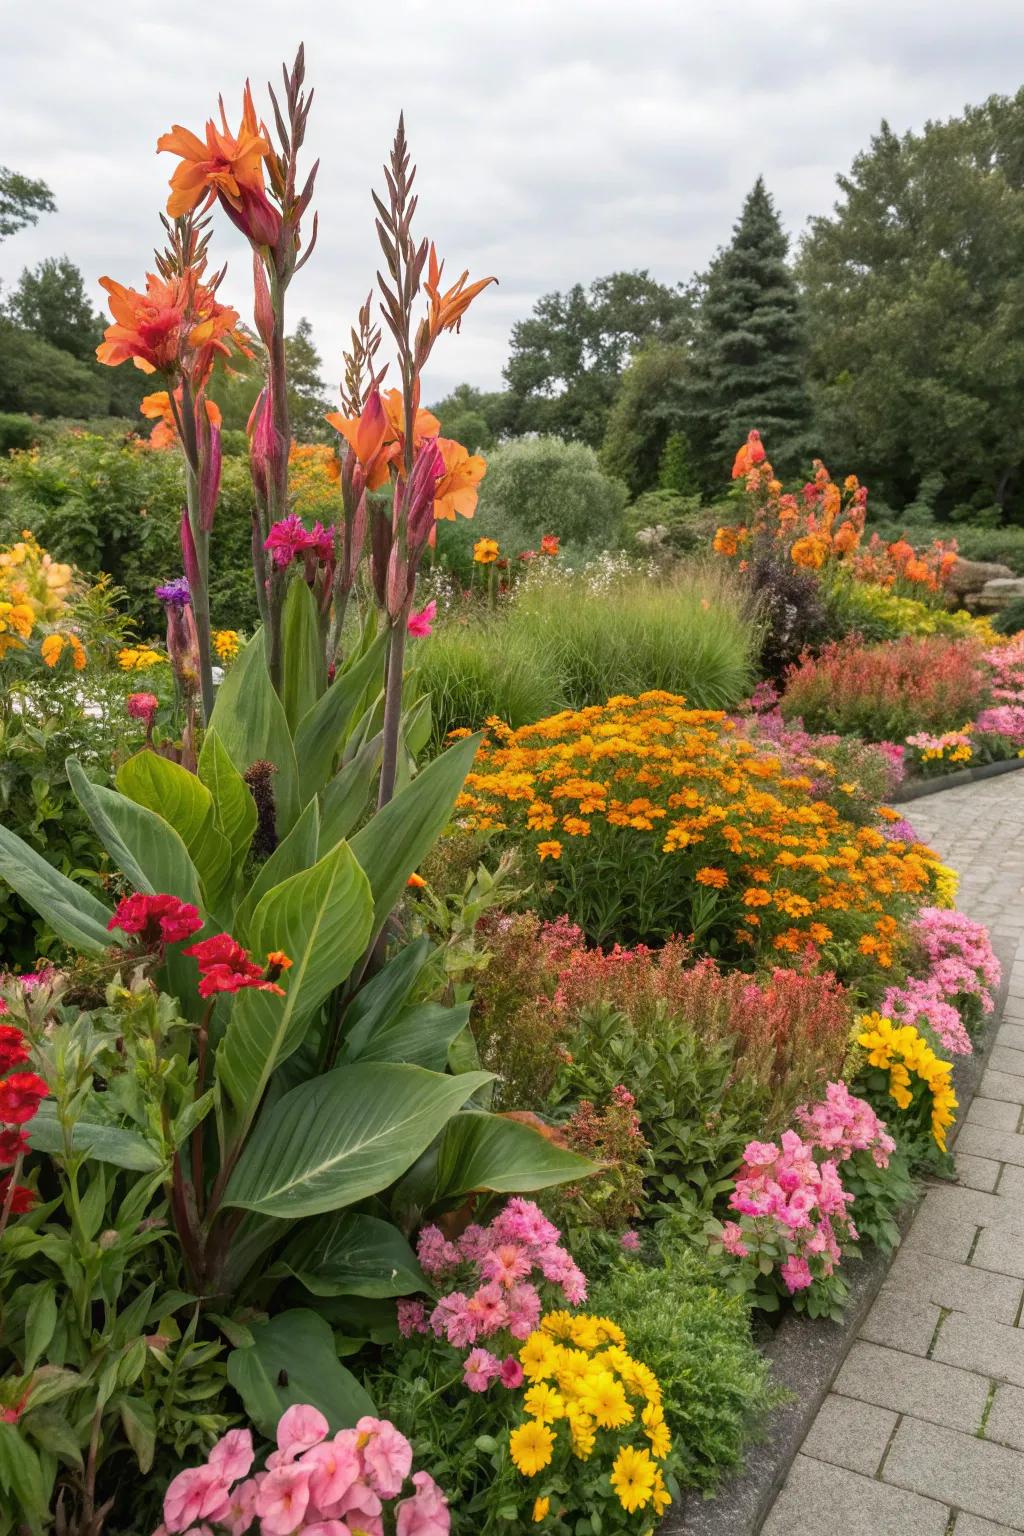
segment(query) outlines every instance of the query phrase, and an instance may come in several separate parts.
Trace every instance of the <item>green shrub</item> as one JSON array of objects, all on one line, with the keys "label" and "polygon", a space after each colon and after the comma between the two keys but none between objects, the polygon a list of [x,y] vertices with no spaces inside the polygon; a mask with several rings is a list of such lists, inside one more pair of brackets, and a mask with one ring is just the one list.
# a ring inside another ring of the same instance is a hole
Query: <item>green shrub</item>
[{"label": "green shrub", "polygon": [[758,1436],[768,1412],[782,1400],[782,1394],[771,1384],[769,1366],[753,1342],[745,1301],[716,1287],[703,1261],[693,1249],[681,1248],[667,1255],[663,1267],[652,1268],[636,1262],[619,1262],[594,1286],[587,1306],[597,1314],[609,1316],[624,1329],[630,1352],[654,1370],[663,1390],[665,1416],[681,1461],[680,1483],[711,1491],[725,1474],[740,1469],[746,1444]]},{"label": "green shrub", "polygon": [[993,627],[1001,634],[1013,635],[1024,629],[1024,599],[1017,599],[992,618]]},{"label": "green shrub", "polygon": [[480,487],[479,505],[474,518],[439,527],[439,553],[455,570],[468,572],[474,541],[483,535],[497,540],[504,555],[514,558],[524,549],[536,548],[543,534],[558,534],[564,548],[574,553],[592,553],[618,543],[626,492],[622,484],[604,474],[592,448],[550,437],[510,441],[487,455],[487,473]]},{"label": "green shrub", "polygon": [[0,456],[6,455],[13,451],[26,449],[32,446],[36,438],[36,429],[32,418],[26,415],[9,413],[0,413]]}]

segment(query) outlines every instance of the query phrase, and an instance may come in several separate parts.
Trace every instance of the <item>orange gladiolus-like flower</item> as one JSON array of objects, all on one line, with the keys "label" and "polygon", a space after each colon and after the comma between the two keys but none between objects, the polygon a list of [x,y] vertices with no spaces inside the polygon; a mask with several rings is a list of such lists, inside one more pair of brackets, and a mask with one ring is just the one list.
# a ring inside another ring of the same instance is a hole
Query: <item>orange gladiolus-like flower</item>
[{"label": "orange gladiolus-like flower", "polygon": [[478,499],[478,486],[486,471],[486,462],[480,455],[469,455],[467,448],[455,441],[438,437],[437,444],[445,463],[445,474],[438,480],[434,494],[434,520],[454,520],[457,514],[469,519],[474,515]]},{"label": "orange gladiolus-like flower", "polygon": [[194,276],[166,281],[147,273],[145,294],[105,277],[99,280],[110,296],[109,307],[115,323],[108,327],[95,355],[100,362],[114,367],[130,359],[142,372],[172,372],[187,368],[193,387],[203,384],[212,368],[215,352],[231,355],[227,338],[234,332],[239,313],[217,301],[211,289],[196,281]]},{"label": "orange gladiolus-like flower", "polygon": [[270,155],[270,143],[257,118],[248,82],[243,93],[242,121],[237,134],[231,134],[221,100],[221,128],[208,119],[205,142],[185,127],[175,125],[157,141],[157,151],[174,153],[182,160],[170,179],[171,194],[167,204],[167,214],[173,218],[180,217],[195,208],[205,197],[208,205],[219,192],[236,211],[244,212],[244,193],[248,192],[264,200],[263,160]]},{"label": "orange gladiolus-like flower", "polygon": [[[140,411],[143,416],[156,422],[149,439],[150,446],[155,449],[162,449],[172,446],[177,440],[177,427],[171,404],[170,392],[158,391],[144,397],[140,405]],[[208,419],[212,426],[220,428],[222,421],[221,411],[214,401],[206,399],[204,403]],[[174,391],[174,398],[180,410],[182,403],[182,391],[180,387]]]},{"label": "orange gladiolus-like flower", "polygon": [[430,299],[428,319],[429,334],[432,340],[444,330],[459,330],[462,317],[475,297],[491,283],[497,283],[497,278],[492,276],[466,286],[468,271],[464,271],[456,283],[443,293],[439,290],[444,263],[438,262],[435,245],[431,242],[428,274],[424,287]]}]

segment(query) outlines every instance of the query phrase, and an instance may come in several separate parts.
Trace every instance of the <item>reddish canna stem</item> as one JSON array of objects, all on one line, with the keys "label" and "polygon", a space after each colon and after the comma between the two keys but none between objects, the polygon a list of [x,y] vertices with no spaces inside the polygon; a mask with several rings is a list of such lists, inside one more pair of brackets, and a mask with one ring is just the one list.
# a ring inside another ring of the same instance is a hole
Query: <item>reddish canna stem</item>
[{"label": "reddish canna stem", "polygon": [[2,1209],[0,1213],[0,1238],[2,1238],[10,1217],[16,1187],[21,1174],[25,1155],[19,1153],[9,1176],[8,1185]]}]

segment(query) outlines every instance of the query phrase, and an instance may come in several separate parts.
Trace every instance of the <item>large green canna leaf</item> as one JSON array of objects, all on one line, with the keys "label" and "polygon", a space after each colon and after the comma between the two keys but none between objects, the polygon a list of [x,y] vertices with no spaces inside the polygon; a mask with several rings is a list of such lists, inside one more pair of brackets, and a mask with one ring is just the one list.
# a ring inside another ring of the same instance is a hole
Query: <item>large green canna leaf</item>
[{"label": "large green canna leaf", "polygon": [[277,885],[311,867],[317,862],[319,845],[325,855],[342,839],[336,839],[328,846],[320,837],[320,818],[316,801],[312,801],[303,810],[292,829],[260,867],[249,890],[236,907],[232,927],[233,934],[241,942],[248,942],[247,936],[252,917],[262,897]]},{"label": "large green canna leaf", "polygon": [[262,631],[258,631],[235,660],[218,690],[210,725],[217,733],[235,768],[242,775],[257,760],[268,760],[277,768],[272,783],[277,813],[277,830],[281,838],[290,830],[298,814],[298,771],[286,714],[270,679],[265,657],[265,644]]},{"label": "large green canna leaf", "polygon": [[325,851],[338,841],[349,836],[364,814],[370,802],[371,790],[381,759],[381,740],[379,736],[372,741],[364,744],[350,761],[343,766],[320,794],[321,826],[320,847]]},{"label": "large green canna leaf", "polygon": [[379,687],[383,671],[386,637],[381,635],[366,652],[340,673],[301,719],[294,733],[295,749],[299,770],[300,798],[303,803],[322,790],[330,777],[335,759],[347,740],[361,714],[366,693],[373,683]]},{"label": "large green canna leaf", "polygon": [[422,771],[411,784],[374,815],[352,839],[352,849],[367,874],[374,896],[376,932],[382,927],[405,889],[406,882],[447,825],[480,741],[479,734],[457,742]]},{"label": "large green canna leaf", "polygon": [[42,856],[11,831],[0,825],[0,876],[37,912],[43,917],[59,938],[83,953],[98,955],[110,946],[112,937],[106,926],[113,912],[84,887],[76,884],[53,868]]},{"label": "large green canna leaf", "polygon": [[290,1219],[341,1209],[386,1189],[412,1165],[453,1114],[491,1074],[471,1073],[452,1078],[410,1065],[360,1064],[341,1066],[292,1090],[262,1115],[227,1185],[225,1204]]},{"label": "large green canna leaf", "polygon": [[353,1427],[360,1417],[376,1414],[373,1403],[356,1378],[339,1362],[330,1323],[308,1309],[293,1309],[280,1313],[266,1322],[249,1324],[254,1343],[232,1351],[227,1360],[227,1377],[243,1401],[247,1415],[266,1438],[273,1440],[280,1415],[293,1404],[311,1404],[324,1414],[332,1431]]},{"label": "large green canna leaf", "polygon": [[234,866],[240,866],[249,849],[258,818],[255,803],[247,785],[233,763],[216,730],[207,729],[198,761],[198,777],[211,793],[218,828],[228,840]]},{"label": "large green canna leaf", "polygon": [[216,908],[233,874],[233,856],[229,841],[217,825],[212,794],[197,776],[180,765],[152,751],[143,750],[127,760],[118,771],[115,784],[122,794],[162,818],[179,834],[199,875],[206,906]]},{"label": "large green canna leaf", "polygon": [[[282,618],[282,643],[283,657],[281,698],[290,731],[294,737],[300,721],[304,719],[324,692],[327,683],[323,642],[320,635],[315,602],[310,588],[301,576],[293,576],[286,593]],[[296,739],[296,756],[302,761]]]},{"label": "large green canna leaf", "polygon": [[455,1115],[446,1125],[439,1152],[436,1177],[435,1197],[436,1201],[457,1201],[474,1192],[519,1193],[534,1191],[588,1177],[602,1166],[556,1144],[525,1123],[482,1112],[471,1111]]},{"label": "large green canna leaf", "polygon": [[117,791],[91,783],[78,760],[70,757],[65,765],[69,781],[104,847],[135,889],[150,893],[168,893],[199,908],[202,904],[199,877],[182,838],[164,818]]},{"label": "large green canna leaf", "polygon": [[409,1001],[417,979],[435,949],[428,935],[421,935],[405,945],[370,979],[364,983],[347,1008],[344,1018],[345,1035],[358,1034],[364,1038],[380,1027]]},{"label": "large green canna leaf", "polygon": [[272,950],[282,950],[294,963],[283,979],[285,997],[253,989],[237,994],[226,1032],[217,1053],[217,1073],[246,1124],[253,1118],[273,1069],[299,1046],[312,1016],[336,986],[342,983],[365,948],[373,925],[373,908],[368,881],[348,845],[342,843],[318,863],[271,889],[258,903],[249,926],[249,948],[260,958]]},{"label": "large green canna leaf", "polygon": [[394,1224],[364,1213],[325,1216],[302,1224],[282,1255],[282,1262],[310,1293],[319,1296],[353,1295],[370,1298],[395,1297],[429,1289],[429,1285],[406,1239]]}]

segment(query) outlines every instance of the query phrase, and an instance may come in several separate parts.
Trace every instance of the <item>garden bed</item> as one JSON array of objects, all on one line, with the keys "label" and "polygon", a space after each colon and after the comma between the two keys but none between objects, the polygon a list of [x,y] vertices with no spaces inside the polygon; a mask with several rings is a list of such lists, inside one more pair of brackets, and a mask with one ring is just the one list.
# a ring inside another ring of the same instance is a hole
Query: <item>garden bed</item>
[{"label": "garden bed", "polygon": [[1024,769],[1024,758],[978,765],[934,778],[905,780],[894,792],[891,797],[894,803],[905,803],[943,791]]},{"label": "garden bed", "polygon": [[[813,1320],[789,1314],[765,1343],[763,1351],[771,1363],[775,1381],[793,1396],[773,1411],[761,1440],[747,1451],[745,1473],[727,1483],[717,1497],[706,1501],[692,1491],[661,1525],[662,1536],[757,1536],[786,1477],[884,1282],[895,1256],[873,1250],[850,1275],[850,1303],[841,1321]],[[983,1039],[976,1041],[974,1055],[956,1060],[953,1081],[959,1102],[956,1124],[949,1137],[953,1146],[985,1069],[986,1055],[1005,1006],[1014,944],[1005,940],[993,942],[1004,974]],[[899,1221],[904,1237],[918,1212],[919,1200],[905,1210]],[[1005,770],[1016,764],[987,765]],[[974,777],[992,776],[976,769]]]}]

